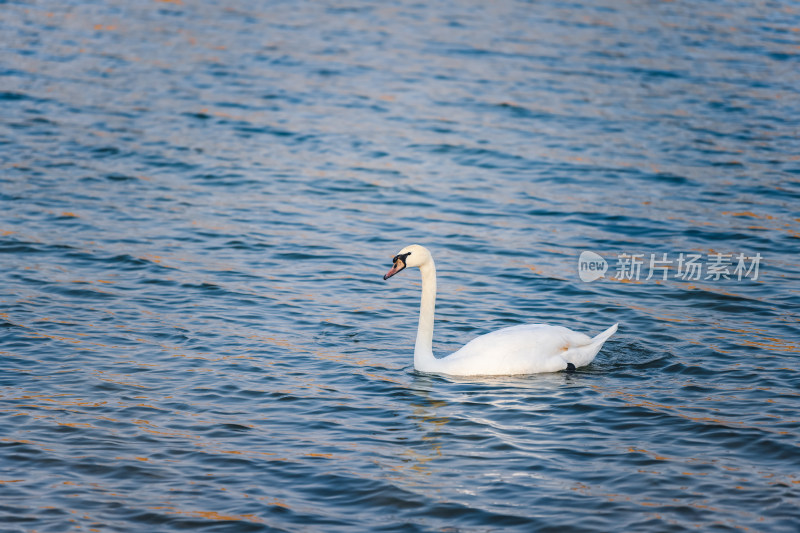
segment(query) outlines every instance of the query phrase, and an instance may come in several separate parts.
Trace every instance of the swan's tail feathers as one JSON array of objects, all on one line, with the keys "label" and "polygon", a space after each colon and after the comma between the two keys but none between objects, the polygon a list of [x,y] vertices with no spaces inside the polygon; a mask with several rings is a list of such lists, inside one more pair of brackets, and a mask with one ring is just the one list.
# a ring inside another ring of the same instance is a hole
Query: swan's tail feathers
[{"label": "swan's tail feathers", "polygon": [[616,323],[593,338],[591,344],[593,345],[598,343],[602,346],[605,341],[617,331],[618,327],[618,323]]},{"label": "swan's tail feathers", "polygon": [[565,357],[568,362],[573,364],[577,367],[585,366],[592,362],[595,357],[602,347],[606,340],[614,334],[617,330],[619,324],[615,324],[610,327],[590,340],[588,344],[571,349]]}]

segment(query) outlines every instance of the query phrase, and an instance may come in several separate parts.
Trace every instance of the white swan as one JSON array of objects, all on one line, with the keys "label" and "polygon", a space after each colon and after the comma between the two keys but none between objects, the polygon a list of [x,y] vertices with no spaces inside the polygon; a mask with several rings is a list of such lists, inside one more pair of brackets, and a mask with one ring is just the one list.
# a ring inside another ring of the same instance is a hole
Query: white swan
[{"label": "white swan", "polygon": [[402,249],[393,259],[393,266],[384,277],[384,281],[407,267],[419,267],[422,279],[422,291],[419,323],[414,352],[414,366],[417,371],[459,376],[528,374],[569,370],[589,364],[601,348],[603,344],[617,329],[617,323],[593,338],[564,327],[541,324],[530,324],[514,326],[498,330],[476,338],[457,351],[443,358],[435,358],[432,352],[432,344],[436,290],[436,273],[433,259],[428,249],[419,245],[411,245]]}]

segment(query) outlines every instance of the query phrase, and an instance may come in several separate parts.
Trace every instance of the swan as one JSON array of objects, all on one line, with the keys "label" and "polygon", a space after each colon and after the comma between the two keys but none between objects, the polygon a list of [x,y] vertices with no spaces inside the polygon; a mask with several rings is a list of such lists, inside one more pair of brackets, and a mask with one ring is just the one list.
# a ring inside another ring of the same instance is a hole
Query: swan
[{"label": "swan", "polygon": [[477,337],[452,354],[439,359],[433,355],[432,346],[436,292],[436,273],[434,261],[429,250],[421,245],[414,244],[404,248],[392,259],[392,268],[383,276],[386,280],[408,267],[418,267],[421,273],[422,287],[419,322],[414,351],[414,367],[417,371],[459,376],[496,375],[516,375],[571,370],[590,364],[607,339],[617,331],[618,323],[592,338],[564,327],[541,324],[525,324],[505,328]]}]

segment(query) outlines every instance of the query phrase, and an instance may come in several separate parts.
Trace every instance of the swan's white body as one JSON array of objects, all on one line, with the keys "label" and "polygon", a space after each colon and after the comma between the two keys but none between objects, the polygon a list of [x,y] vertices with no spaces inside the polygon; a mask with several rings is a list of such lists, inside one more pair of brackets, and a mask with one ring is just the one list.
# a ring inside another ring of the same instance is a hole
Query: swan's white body
[{"label": "swan's white body", "polygon": [[562,371],[572,366],[576,368],[590,364],[604,343],[617,329],[617,323],[593,338],[564,327],[539,324],[518,325],[498,330],[476,338],[457,351],[443,358],[433,357],[432,344],[436,291],[436,270],[430,252],[422,246],[412,245],[405,248],[394,258],[393,267],[383,278],[387,279],[408,266],[415,266],[420,269],[422,278],[422,292],[419,323],[414,353],[414,368],[419,371],[459,376],[527,374]]}]

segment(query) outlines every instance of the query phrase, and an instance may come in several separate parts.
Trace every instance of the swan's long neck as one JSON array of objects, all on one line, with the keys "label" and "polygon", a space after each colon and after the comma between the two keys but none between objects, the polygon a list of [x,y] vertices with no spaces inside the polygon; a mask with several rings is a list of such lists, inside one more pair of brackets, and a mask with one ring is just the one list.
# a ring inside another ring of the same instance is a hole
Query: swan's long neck
[{"label": "swan's long neck", "polygon": [[420,267],[422,287],[419,322],[414,354],[414,365],[417,370],[429,371],[437,364],[432,352],[432,346],[436,293],[436,271],[434,261],[431,259]]}]

